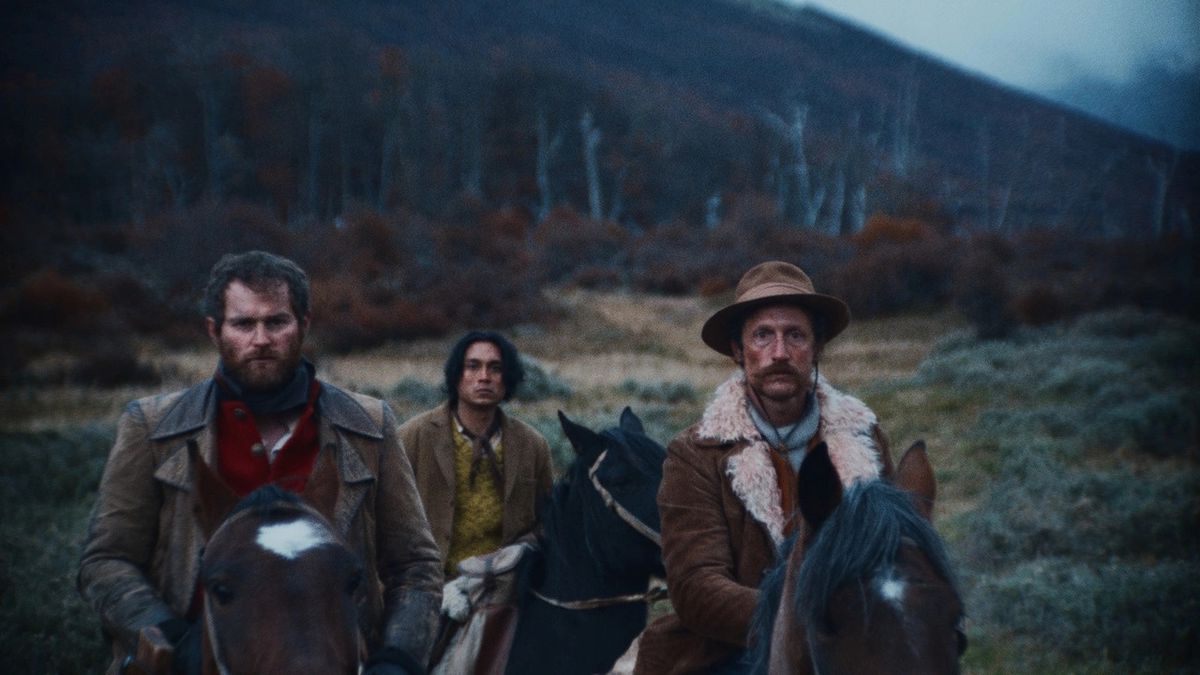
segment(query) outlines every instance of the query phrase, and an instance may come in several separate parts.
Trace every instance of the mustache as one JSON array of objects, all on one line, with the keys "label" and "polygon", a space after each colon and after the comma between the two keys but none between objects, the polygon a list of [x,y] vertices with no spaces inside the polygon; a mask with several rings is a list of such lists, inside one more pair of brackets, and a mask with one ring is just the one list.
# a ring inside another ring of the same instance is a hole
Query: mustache
[{"label": "mustache", "polygon": [[772,366],[762,371],[761,375],[765,377],[773,375],[790,375],[798,377],[801,375],[799,369],[785,365]]}]

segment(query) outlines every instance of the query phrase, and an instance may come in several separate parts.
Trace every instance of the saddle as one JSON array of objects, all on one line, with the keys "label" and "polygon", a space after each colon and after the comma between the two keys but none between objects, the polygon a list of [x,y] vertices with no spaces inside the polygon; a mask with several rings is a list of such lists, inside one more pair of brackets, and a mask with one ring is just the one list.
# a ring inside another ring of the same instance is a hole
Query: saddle
[{"label": "saddle", "polygon": [[519,600],[516,596],[517,569],[522,560],[535,549],[530,543],[519,543],[503,547],[492,552],[465,559],[457,565],[460,576],[445,585],[439,633],[431,660],[430,675],[458,675],[466,672],[481,675],[503,675],[517,626]]}]

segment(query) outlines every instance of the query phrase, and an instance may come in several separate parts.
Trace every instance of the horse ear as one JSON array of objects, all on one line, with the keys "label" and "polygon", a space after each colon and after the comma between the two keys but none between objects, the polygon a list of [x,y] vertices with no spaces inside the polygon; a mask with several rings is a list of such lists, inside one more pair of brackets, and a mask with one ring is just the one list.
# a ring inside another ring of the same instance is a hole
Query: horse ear
[{"label": "horse ear", "polygon": [[936,479],[931,465],[928,459],[924,440],[917,440],[904,454],[897,469],[894,484],[901,489],[913,495],[915,504],[918,510],[927,520],[931,520],[936,494]]},{"label": "horse ear", "polygon": [[304,489],[302,497],[329,521],[333,522],[340,486],[340,480],[333,459],[333,453],[327,450],[319,455],[317,463],[309,477]]},{"label": "horse ear", "polygon": [[237,494],[201,457],[197,442],[190,438],[187,442],[187,449],[193,470],[193,511],[206,540],[211,536],[222,521],[227,517],[239,500]]},{"label": "horse ear", "polygon": [[561,426],[576,453],[582,455],[593,456],[598,455],[604,445],[602,438],[592,430],[573,422],[560,410],[558,415]]},{"label": "horse ear", "polygon": [[632,411],[630,407],[626,406],[622,412],[620,417],[620,421],[619,425],[621,429],[627,432],[644,434],[645,432],[643,424],[639,417]]},{"label": "horse ear", "polygon": [[841,480],[829,456],[827,445],[822,441],[804,457],[797,475],[797,486],[799,509],[811,533],[816,531],[842,501],[843,491]]}]

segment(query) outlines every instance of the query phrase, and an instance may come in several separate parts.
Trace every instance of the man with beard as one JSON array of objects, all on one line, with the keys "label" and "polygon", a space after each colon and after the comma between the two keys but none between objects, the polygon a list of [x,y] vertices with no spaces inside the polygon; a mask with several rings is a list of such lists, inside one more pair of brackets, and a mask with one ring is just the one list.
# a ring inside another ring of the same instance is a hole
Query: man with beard
[{"label": "man with beard", "polygon": [[409,462],[401,446],[393,413],[383,401],[345,391],[316,378],[313,366],[300,353],[310,323],[308,278],[292,261],[261,251],[224,256],[212,269],[205,295],[206,330],[220,357],[214,376],[188,389],[133,401],[121,416],[86,537],[78,578],[81,595],[99,614],[115,656],[108,673],[118,672],[144,629],[157,626],[176,648],[176,663],[198,664],[198,618],[204,601],[197,579],[204,538],[193,515],[191,493],[194,468],[187,447],[195,442],[201,457],[239,497],[269,483],[300,493],[320,456],[331,461],[340,478],[335,526],[363,560],[365,596],[359,602],[361,631],[374,652],[367,671],[382,675],[422,671],[436,628],[442,579],[439,556],[420,502]]},{"label": "man with beard", "polygon": [[548,443],[542,435],[526,423],[505,414],[500,404],[513,398],[525,376],[517,349],[509,340],[494,331],[473,331],[461,337],[451,350],[443,368],[448,401],[404,423],[399,433],[416,475],[417,484],[449,578],[456,575],[459,561],[519,541],[532,540],[539,503],[551,492],[553,478]]},{"label": "man with beard", "polygon": [[823,441],[844,484],[891,474],[890,451],[873,412],[860,401],[836,390],[818,374],[818,361],[827,343],[849,324],[849,310],[840,299],[816,293],[809,277],[795,265],[776,261],[753,266],[739,281],[733,303],[710,316],[700,335],[709,348],[732,358],[740,370],[718,387],[698,423],[680,433],[670,444],[659,495],[664,563],[674,612],[655,621],[641,637],[636,674],[736,672],[736,662],[747,645],[748,629],[758,597],[757,589],[783,541],[798,526],[795,508],[796,473],[805,454]]}]

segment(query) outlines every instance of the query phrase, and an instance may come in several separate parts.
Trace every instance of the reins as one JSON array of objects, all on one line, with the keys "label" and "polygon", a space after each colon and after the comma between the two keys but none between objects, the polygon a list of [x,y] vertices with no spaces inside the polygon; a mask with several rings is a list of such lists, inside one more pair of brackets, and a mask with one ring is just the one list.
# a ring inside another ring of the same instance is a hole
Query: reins
[{"label": "reins", "polygon": [[624,604],[641,603],[639,602],[652,603],[667,597],[668,593],[666,585],[656,585],[644,592],[615,596],[573,601],[562,601],[543,595],[535,589],[530,589],[531,593],[540,600],[556,607],[571,610],[589,610]]},{"label": "reins", "polygon": [[[570,610],[588,610],[618,605],[644,602],[651,603],[666,598],[668,594],[666,585],[655,585],[644,592],[614,596],[572,601],[559,600],[546,596],[534,589],[529,590],[536,598],[553,606]],[[661,535],[618,502],[602,484],[597,475],[598,470],[608,451],[604,449],[588,471],[589,479],[606,507],[637,532],[651,541],[661,548]]]}]

